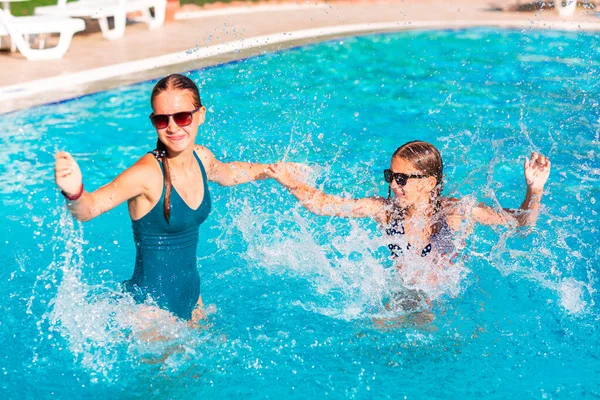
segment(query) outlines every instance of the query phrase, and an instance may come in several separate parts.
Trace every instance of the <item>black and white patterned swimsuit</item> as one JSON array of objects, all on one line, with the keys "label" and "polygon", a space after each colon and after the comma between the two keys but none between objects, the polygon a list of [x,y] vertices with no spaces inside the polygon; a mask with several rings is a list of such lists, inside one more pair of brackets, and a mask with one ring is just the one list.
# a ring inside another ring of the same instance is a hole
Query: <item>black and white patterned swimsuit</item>
[{"label": "black and white patterned swimsuit", "polygon": [[[426,257],[435,248],[436,252],[442,255],[452,255],[456,253],[456,248],[452,240],[453,235],[451,230],[444,219],[438,232],[431,236],[430,243],[421,250],[421,257]],[[406,234],[405,233],[404,225],[402,219],[394,219],[386,230],[387,234],[392,237]],[[398,258],[404,254],[403,248],[398,243],[389,243],[388,247],[393,258]],[[406,249],[407,250],[411,249],[411,244],[407,242]]]}]

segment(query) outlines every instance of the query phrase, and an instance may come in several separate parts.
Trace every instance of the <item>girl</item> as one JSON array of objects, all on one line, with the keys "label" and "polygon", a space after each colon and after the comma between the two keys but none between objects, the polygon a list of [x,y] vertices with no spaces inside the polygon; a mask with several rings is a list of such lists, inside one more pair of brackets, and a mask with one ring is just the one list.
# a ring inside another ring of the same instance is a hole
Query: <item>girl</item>
[{"label": "girl", "polygon": [[[468,226],[474,222],[489,225],[498,224],[515,226],[536,225],[544,186],[548,179],[550,171],[550,160],[537,153],[533,153],[530,159],[526,159],[524,166],[526,189],[525,199],[518,210],[496,210],[483,204],[468,208],[457,199],[443,197],[443,163],[440,153],[432,144],[421,141],[412,141],[401,146],[392,155],[389,169],[383,171],[385,180],[389,185],[388,199],[377,197],[353,199],[330,195],[298,181],[285,165],[271,165],[266,173],[283,185],[310,211],[316,214],[352,218],[371,218],[377,221],[387,235],[389,251],[397,261],[397,267],[401,269],[408,259],[427,259],[429,265],[440,265],[440,260],[448,263],[456,254],[454,240],[458,230],[469,230]],[[415,275],[411,272],[409,285],[420,278],[430,284],[436,284],[437,275],[431,271],[421,271]],[[409,296],[399,296],[400,306],[405,309],[411,309],[423,293],[415,293]]]}]

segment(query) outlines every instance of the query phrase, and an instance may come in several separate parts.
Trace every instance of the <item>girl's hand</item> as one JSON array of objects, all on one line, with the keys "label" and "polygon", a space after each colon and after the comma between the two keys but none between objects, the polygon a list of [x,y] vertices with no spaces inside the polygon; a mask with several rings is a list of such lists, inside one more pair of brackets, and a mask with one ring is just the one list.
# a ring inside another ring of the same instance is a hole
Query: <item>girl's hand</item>
[{"label": "girl's hand", "polygon": [[528,189],[532,191],[543,191],[544,186],[549,177],[551,164],[549,159],[534,151],[531,156],[531,160],[526,158],[524,165],[524,173]]},{"label": "girl's hand", "polygon": [[71,196],[75,195],[80,191],[82,183],[82,175],[78,165],[71,155],[67,152],[60,152],[55,155],[55,180],[58,187],[65,193]]},{"label": "girl's hand", "polygon": [[275,164],[270,164],[265,171],[267,176],[274,179],[287,188],[292,188],[296,186],[298,181],[303,180],[311,169],[306,165],[298,163],[277,163]]}]

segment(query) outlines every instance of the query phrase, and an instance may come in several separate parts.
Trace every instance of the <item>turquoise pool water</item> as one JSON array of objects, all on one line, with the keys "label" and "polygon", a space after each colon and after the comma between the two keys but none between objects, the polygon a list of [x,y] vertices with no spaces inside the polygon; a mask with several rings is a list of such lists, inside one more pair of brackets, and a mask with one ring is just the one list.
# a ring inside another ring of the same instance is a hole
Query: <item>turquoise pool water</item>
[{"label": "turquoise pool water", "polygon": [[52,154],[60,148],[72,152],[82,167],[86,189],[100,187],[154,146],[156,136],[148,121],[151,81],[1,116],[0,200],[2,267],[0,271],[0,392],[3,398],[210,398],[233,397],[270,398],[567,398],[600,396],[598,263],[599,259],[600,144],[599,73],[600,39],[596,33],[476,30],[411,32],[350,38],[298,48],[193,72],[209,112],[197,139],[223,160],[300,161],[316,166],[310,178],[328,192],[356,196],[388,193],[381,176],[394,149],[408,140],[425,139],[440,147],[446,166],[446,195],[466,196],[506,207],[518,207],[523,197],[522,158],[536,149],[549,156],[554,164],[538,225],[529,233],[502,228],[476,228],[444,285],[431,291],[433,322],[382,329],[373,324],[373,317],[389,317],[382,304],[398,282],[375,223],[316,217],[299,208],[288,193],[271,181],[232,188],[211,187],[215,210],[202,228],[198,254],[202,296],[211,313],[201,330],[164,322],[164,341],[146,343],[129,319],[136,306],[119,295],[119,283],[132,275],[134,248],[126,205],[83,225],[73,223],[52,181]]}]

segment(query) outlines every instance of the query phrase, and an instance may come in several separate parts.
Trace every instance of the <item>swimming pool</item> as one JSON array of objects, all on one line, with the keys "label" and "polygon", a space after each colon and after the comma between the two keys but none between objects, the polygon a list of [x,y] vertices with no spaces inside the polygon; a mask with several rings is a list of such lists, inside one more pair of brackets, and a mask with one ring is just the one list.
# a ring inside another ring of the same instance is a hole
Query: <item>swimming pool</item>
[{"label": "swimming pool", "polygon": [[223,160],[298,161],[318,165],[312,178],[329,192],[357,196],[387,193],[381,174],[395,148],[410,139],[428,140],[440,148],[446,167],[446,195],[473,195],[487,203],[517,208],[523,199],[522,158],[536,149],[552,158],[553,168],[538,225],[528,236],[508,229],[476,228],[455,267],[457,281],[436,296],[433,323],[385,330],[375,326],[371,318],[385,314],[382,303],[394,282],[393,270],[375,223],[312,216],[298,207],[289,194],[273,182],[260,182],[230,189],[211,186],[215,209],[201,229],[198,260],[204,303],[210,305],[209,326],[199,331],[175,324],[167,327],[169,340],[151,343],[137,339],[125,316],[135,305],[118,295],[118,283],[131,277],[135,255],[126,205],[83,225],[73,224],[52,181],[52,153],[61,148],[72,152],[82,167],[86,189],[104,184],[154,146],[156,136],[148,121],[150,81],[68,101],[0,116],[3,128],[0,167],[3,230],[0,235],[4,264],[0,274],[1,333],[0,388],[3,398],[75,397],[98,398],[115,397],[201,398],[228,397],[438,398],[491,397],[569,398],[600,395],[598,279],[598,206],[600,183],[599,39],[598,34],[476,29],[455,31],[420,31],[349,38],[298,48],[193,72],[209,112],[197,139]]}]

